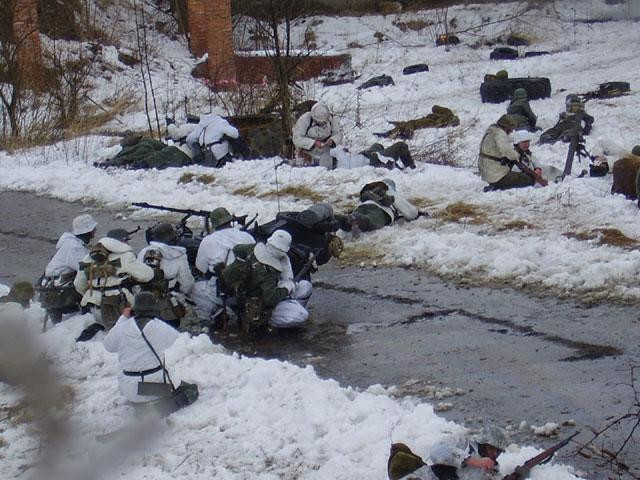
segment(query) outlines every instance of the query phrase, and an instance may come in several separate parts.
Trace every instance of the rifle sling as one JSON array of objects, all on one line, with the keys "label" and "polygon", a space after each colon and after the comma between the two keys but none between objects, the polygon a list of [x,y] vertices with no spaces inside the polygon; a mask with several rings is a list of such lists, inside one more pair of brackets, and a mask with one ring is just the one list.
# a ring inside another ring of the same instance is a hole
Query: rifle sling
[{"label": "rifle sling", "polygon": [[142,337],[158,361],[168,381],[172,391],[175,391],[175,387],[165,366],[163,361],[160,358],[158,354],[152,345],[149,341],[144,333],[142,327],[141,329],[137,322],[136,323],[139,329]]}]

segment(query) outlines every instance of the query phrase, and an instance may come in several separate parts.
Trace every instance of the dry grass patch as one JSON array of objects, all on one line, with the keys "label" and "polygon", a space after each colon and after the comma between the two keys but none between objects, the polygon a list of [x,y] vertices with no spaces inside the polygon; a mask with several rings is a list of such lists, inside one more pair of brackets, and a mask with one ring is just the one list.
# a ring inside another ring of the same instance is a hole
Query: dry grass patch
[{"label": "dry grass patch", "polygon": [[238,195],[251,197],[255,197],[257,193],[255,185],[250,186],[241,187],[231,192],[235,195]]},{"label": "dry grass patch", "polygon": [[534,229],[535,226],[525,221],[521,220],[514,220],[506,223],[498,228],[499,231],[516,230]]},{"label": "dry grass patch", "polygon": [[430,199],[422,197],[411,197],[410,199],[409,197],[409,202],[416,206],[417,208],[421,210],[429,207],[433,207],[436,203]]},{"label": "dry grass patch", "polygon": [[33,422],[33,417],[30,411],[27,404],[23,401],[19,401],[17,404],[9,406],[4,406],[0,407],[0,415],[5,419],[9,420],[14,427],[19,425]]},{"label": "dry grass patch", "polygon": [[487,223],[487,215],[482,211],[481,207],[463,202],[456,202],[448,205],[445,208],[434,213],[433,217],[446,222],[461,222],[462,220],[466,220],[470,223],[477,224]]},{"label": "dry grass patch", "polygon": [[627,236],[619,230],[614,228],[602,228],[590,231],[576,232],[568,232],[563,234],[565,237],[585,241],[598,240],[598,244],[624,248],[633,248],[638,246],[638,241]]},{"label": "dry grass patch", "polygon": [[190,172],[186,172],[180,177],[178,181],[179,184],[185,184],[189,183],[196,182],[207,185],[215,182],[215,177],[210,174],[204,174],[198,175]]},{"label": "dry grass patch", "polygon": [[340,259],[341,264],[347,264],[372,263],[381,261],[384,256],[383,252],[375,249],[373,246],[366,244],[359,244],[345,243]]},{"label": "dry grass patch", "polygon": [[259,198],[274,198],[278,196],[292,196],[298,199],[302,199],[303,198],[308,199],[315,203],[322,202],[326,198],[305,185],[289,185],[277,191],[272,191],[259,195]]}]

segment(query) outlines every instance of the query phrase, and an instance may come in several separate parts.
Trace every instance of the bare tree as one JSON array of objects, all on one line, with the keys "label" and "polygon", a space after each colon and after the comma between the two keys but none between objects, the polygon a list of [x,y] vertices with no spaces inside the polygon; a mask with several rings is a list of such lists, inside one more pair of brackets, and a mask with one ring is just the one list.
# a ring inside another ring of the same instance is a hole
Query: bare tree
[{"label": "bare tree", "polygon": [[292,112],[292,86],[296,80],[296,70],[299,69],[303,58],[309,55],[314,50],[313,35],[308,35],[309,27],[301,39],[300,44],[296,45],[292,30],[295,22],[305,16],[308,12],[307,0],[263,0],[257,1],[245,0],[243,4],[239,6],[241,13],[245,13],[255,20],[255,32],[254,37],[258,46],[262,48],[271,63],[275,86],[275,99],[281,117],[283,131],[290,135],[293,123]]}]

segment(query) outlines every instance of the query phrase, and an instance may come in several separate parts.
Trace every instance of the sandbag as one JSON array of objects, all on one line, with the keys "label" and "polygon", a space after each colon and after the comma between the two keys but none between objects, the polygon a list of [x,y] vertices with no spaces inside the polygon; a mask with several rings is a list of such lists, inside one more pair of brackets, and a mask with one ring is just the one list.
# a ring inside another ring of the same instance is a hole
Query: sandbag
[{"label": "sandbag", "polygon": [[637,178],[640,171],[640,157],[630,154],[616,161],[613,166],[613,183],[611,189],[611,194],[622,194],[629,199],[636,199],[638,196]]}]

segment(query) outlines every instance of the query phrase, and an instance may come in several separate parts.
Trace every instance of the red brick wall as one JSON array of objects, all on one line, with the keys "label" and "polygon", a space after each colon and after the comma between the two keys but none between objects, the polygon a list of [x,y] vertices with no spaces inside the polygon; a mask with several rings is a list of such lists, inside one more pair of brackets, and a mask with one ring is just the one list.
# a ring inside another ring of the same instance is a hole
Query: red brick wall
[{"label": "red brick wall", "polygon": [[43,80],[42,57],[42,50],[39,32],[39,28],[37,6],[37,0],[16,0],[14,8],[14,21],[13,26],[14,38],[18,44],[17,53],[17,59],[27,84],[34,86],[42,85]]},{"label": "red brick wall", "polygon": [[207,41],[208,11],[211,1],[205,0],[187,0],[188,15],[190,38],[190,47],[193,54],[199,57],[208,51]]},{"label": "red brick wall", "polygon": [[207,43],[209,55],[208,60],[209,79],[215,84],[235,83],[235,73],[234,50],[232,31],[232,24],[230,0],[209,0],[209,4],[207,38]]},{"label": "red brick wall", "polygon": [[[307,80],[319,76],[325,71],[334,70],[344,66],[350,67],[351,63],[351,56],[347,54],[334,56],[315,56],[301,57],[293,59],[297,64],[294,74],[295,80]],[[267,57],[236,56],[235,60],[238,82],[242,83],[255,84],[262,83],[265,79],[270,80],[274,80],[274,75],[271,60]]]}]

